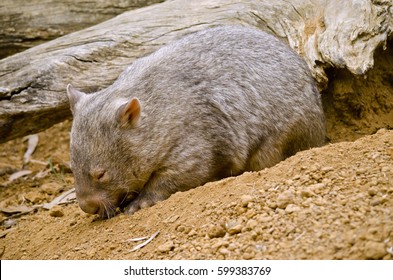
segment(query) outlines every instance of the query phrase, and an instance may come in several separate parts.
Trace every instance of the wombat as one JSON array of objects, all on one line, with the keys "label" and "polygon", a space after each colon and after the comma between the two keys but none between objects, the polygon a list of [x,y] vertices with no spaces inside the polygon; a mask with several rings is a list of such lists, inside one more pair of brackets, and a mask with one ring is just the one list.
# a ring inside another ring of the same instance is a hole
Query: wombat
[{"label": "wombat", "polygon": [[73,118],[70,146],[71,165],[75,177],[77,198],[83,211],[105,218],[113,217],[119,208],[130,214],[165,199],[175,192],[189,190],[210,181],[240,174],[246,171],[256,171],[271,166],[301,150],[325,144],[325,122],[319,94],[305,62],[285,44],[274,37],[258,30],[237,26],[222,26],[193,33],[165,46],[148,56],[135,60],[110,87],[92,94],[85,94],[68,85],[67,89]]}]

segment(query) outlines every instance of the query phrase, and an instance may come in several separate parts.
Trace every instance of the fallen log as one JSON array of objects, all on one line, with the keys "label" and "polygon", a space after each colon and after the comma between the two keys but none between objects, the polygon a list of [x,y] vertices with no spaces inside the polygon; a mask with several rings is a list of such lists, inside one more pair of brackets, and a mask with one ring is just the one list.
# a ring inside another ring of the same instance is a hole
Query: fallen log
[{"label": "fallen log", "polygon": [[387,0],[370,1],[366,0],[330,1],[325,0],[289,1],[251,0],[246,1],[222,0],[206,0],[200,1],[174,0],[121,14],[115,18],[94,26],[56,39],[0,61],[0,142],[43,130],[71,116],[65,92],[66,84],[71,83],[85,92],[92,92],[103,88],[112,83],[123,69],[135,59],[152,52],[160,46],[185,34],[213,26],[228,24],[239,24],[257,27],[273,34],[285,41],[301,55],[305,58],[313,74],[321,88],[326,87],[327,81],[324,69],[329,67],[348,68],[353,74],[362,75],[373,66],[373,54],[378,45],[385,44],[393,29],[392,3]]},{"label": "fallen log", "polygon": [[63,0],[2,0],[0,6],[0,59],[27,49],[37,45],[72,32],[86,28],[109,19],[126,11],[165,1],[163,0],[109,0],[87,1]]}]

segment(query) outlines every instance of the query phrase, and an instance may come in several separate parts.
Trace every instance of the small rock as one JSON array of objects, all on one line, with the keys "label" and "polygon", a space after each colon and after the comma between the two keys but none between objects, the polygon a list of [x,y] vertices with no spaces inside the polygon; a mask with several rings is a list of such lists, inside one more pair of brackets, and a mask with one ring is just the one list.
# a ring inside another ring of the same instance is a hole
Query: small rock
[{"label": "small rock", "polygon": [[276,209],[277,208],[277,204],[273,201],[268,201],[267,204],[268,207],[272,209]]},{"label": "small rock", "polygon": [[289,204],[293,204],[294,202],[295,197],[292,191],[288,190],[280,194],[277,198],[277,207],[281,209],[285,209]]},{"label": "small rock", "polygon": [[214,251],[216,251],[220,248],[223,247],[227,247],[229,244],[229,242],[221,239],[217,239],[217,242],[216,242],[211,245],[211,249]]},{"label": "small rock", "polygon": [[307,188],[308,189],[303,189],[300,193],[301,196],[306,198],[311,197],[315,195],[311,190]]},{"label": "small rock", "polygon": [[231,235],[237,234],[241,232],[243,228],[244,227],[240,224],[236,224],[238,225],[234,225],[233,227],[227,228],[227,232]]},{"label": "small rock", "polygon": [[384,243],[377,242],[373,241],[367,241],[364,248],[364,253],[366,258],[369,259],[380,259],[384,257],[387,253]]},{"label": "small rock", "polygon": [[222,255],[227,256],[231,253],[230,252],[228,249],[224,248],[220,248],[218,252]]},{"label": "small rock", "polygon": [[63,210],[61,206],[54,206],[54,207],[50,209],[49,215],[53,217],[63,217],[64,215],[64,214]]},{"label": "small rock", "polygon": [[309,186],[310,190],[316,193],[320,193],[322,190],[326,189],[326,184],[324,183],[317,183]]},{"label": "small rock", "polygon": [[255,253],[253,252],[245,252],[242,257],[244,258],[242,259],[248,260],[252,259],[255,255]]},{"label": "small rock", "polygon": [[191,229],[188,233],[188,237],[189,235],[190,237],[198,235],[197,231],[195,229]]},{"label": "small rock", "polygon": [[241,204],[243,207],[247,207],[249,203],[253,201],[253,197],[250,195],[244,195],[242,196],[241,197]]},{"label": "small rock", "polygon": [[240,215],[244,214],[247,210],[247,208],[243,207],[236,207],[236,212],[239,216]]},{"label": "small rock", "polygon": [[27,193],[24,195],[24,198],[30,202],[34,203],[35,204],[39,203],[45,198],[43,194],[39,193],[36,191],[32,191]]},{"label": "small rock", "polygon": [[314,200],[314,203],[319,206],[327,205],[326,204],[327,202],[321,197],[316,197],[318,198]]},{"label": "small rock", "polygon": [[62,186],[55,182],[49,182],[44,184],[40,187],[43,192],[49,195],[57,194],[61,189],[62,191]]},{"label": "small rock", "polygon": [[225,229],[220,225],[211,225],[208,230],[208,234],[209,238],[214,238],[223,237],[226,233]]},{"label": "small rock", "polygon": [[259,225],[257,221],[253,219],[251,219],[247,221],[246,225],[245,230],[250,231],[254,229]]},{"label": "small rock", "polygon": [[167,241],[167,242],[158,246],[157,250],[162,253],[166,253],[174,249],[175,247],[174,243],[172,242],[174,241]]},{"label": "small rock", "polygon": [[184,232],[186,228],[185,227],[184,225],[180,225],[175,229],[179,232]]},{"label": "small rock", "polygon": [[227,248],[228,250],[233,251],[239,247],[234,243],[230,243]]},{"label": "small rock", "polygon": [[368,191],[368,194],[371,196],[375,196],[378,192],[378,191],[375,187],[371,187]]},{"label": "small rock", "polygon": [[291,213],[300,211],[300,207],[296,205],[292,204],[288,204],[286,208],[285,207],[285,212],[287,213]]},{"label": "small rock", "polygon": [[373,197],[373,198],[370,203],[372,205],[370,206],[375,206],[385,203],[387,201],[388,201],[386,197]]},{"label": "small rock", "polygon": [[330,166],[325,166],[327,167],[322,167],[321,169],[322,173],[326,173],[334,170],[334,168]]},{"label": "small rock", "polygon": [[367,173],[367,169],[363,168],[359,168],[357,169],[355,174],[358,176],[359,176],[363,175]]},{"label": "small rock", "polygon": [[273,220],[274,219],[270,216],[262,216],[258,217],[258,222],[263,223],[267,223]]},{"label": "small rock", "polygon": [[193,228],[189,226],[185,226],[184,228],[184,232],[185,234],[189,234],[193,229]]}]

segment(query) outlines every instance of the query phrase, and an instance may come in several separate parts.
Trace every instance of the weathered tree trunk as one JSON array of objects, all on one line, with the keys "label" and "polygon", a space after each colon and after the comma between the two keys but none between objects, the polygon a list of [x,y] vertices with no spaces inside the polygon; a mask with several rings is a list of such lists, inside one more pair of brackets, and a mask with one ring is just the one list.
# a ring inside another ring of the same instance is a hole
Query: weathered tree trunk
[{"label": "weathered tree trunk", "polygon": [[122,70],[136,58],[150,53],[164,44],[187,33],[213,26],[227,24],[239,24],[253,26],[274,34],[284,40],[306,60],[314,76],[321,87],[326,86],[327,79],[324,69],[330,67],[345,67],[355,74],[363,74],[373,66],[373,54],[378,45],[385,44],[393,29],[392,5],[390,0],[301,0],[284,1],[258,0],[239,1],[229,0],[204,0],[200,1],[175,0],[128,12],[95,26],[59,38],[0,61],[0,142],[45,129],[71,115],[65,92],[66,85],[71,82],[78,88],[87,92],[106,87],[113,82]]},{"label": "weathered tree trunk", "polygon": [[0,59],[61,36],[100,23],[126,11],[164,1],[165,0],[109,0],[87,1],[63,0],[1,0],[0,7]]}]

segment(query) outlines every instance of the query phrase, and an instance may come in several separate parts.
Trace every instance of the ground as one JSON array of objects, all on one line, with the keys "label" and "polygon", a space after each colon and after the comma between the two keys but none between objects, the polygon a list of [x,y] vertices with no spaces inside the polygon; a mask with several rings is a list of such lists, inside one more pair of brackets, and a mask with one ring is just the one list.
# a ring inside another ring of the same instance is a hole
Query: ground
[{"label": "ground", "polygon": [[[376,65],[365,77],[355,77],[345,70],[330,70],[329,75],[330,82],[327,90],[323,92],[324,108],[327,117],[329,144],[323,147],[300,152],[271,168],[213,182],[189,191],[175,194],[165,201],[131,215],[120,214],[109,220],[100,220],[94,215],[85,214],[76,203],[56,206],[49,211],[38,206],[73,188],[74,182],[69,165],[69,133],[72,121],[66,121],[40,133],[38,145],[29,163],[23,165],[23,157],[28,143],[21,138],[0,145],[0,259],[386,259],[393,260],[393,130],[393,126],[392,53],[390,44],[389,51],[377,50]],[[149,236],[159,232],[145,247],[131,250],[142,242],[131,239]],[[20,170],[28,170],[32,172],[10,182],[10,176]],[[23,206],[31,208],[32,212],[21,214]]]}]

